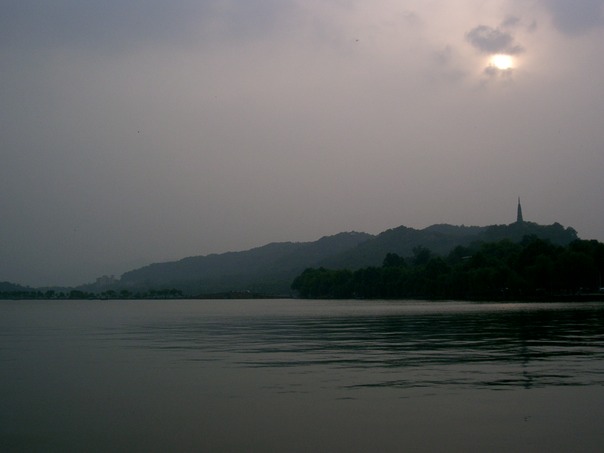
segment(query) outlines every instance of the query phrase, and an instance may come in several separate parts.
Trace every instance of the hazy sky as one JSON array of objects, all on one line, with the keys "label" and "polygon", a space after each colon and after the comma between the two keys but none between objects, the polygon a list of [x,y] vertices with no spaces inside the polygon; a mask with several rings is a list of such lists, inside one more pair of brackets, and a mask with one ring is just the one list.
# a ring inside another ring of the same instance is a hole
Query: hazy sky
[{"label": "hazy sky", "polygon": [[276,241],[306,241],[343,231],[379,232],[400,225],[421,228],[437,223],[476,225],[511,223],[515,218],[517,196],[522,198],[525,219],[544,224],[556,222],[576,228],[582,238],[604,240],[604,0],[185,0],[3,0],[0,17],[0,279],[30,285],[75,285],[151,263],[216,252],[242,250]]}]

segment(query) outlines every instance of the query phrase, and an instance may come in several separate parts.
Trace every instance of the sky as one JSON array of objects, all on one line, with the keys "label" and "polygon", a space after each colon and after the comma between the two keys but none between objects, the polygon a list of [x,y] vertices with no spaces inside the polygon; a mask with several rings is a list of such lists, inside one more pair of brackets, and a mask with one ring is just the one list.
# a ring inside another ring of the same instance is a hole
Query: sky
[{"label": "sky", "polygon": [[525,220],[575,227],[581,238],[604,240],[604,0],[362,0],[53,0],[3,0],[0,19],[0,280],[35,286],[84,284],[104,275],[116,275],[150,263],[256,247],[276,241],[311,241],[343,231],[379,232],[402,225],[421,229],[433,224],[476,225],[506,224],[515,221],[517,198],[521,197]]}]

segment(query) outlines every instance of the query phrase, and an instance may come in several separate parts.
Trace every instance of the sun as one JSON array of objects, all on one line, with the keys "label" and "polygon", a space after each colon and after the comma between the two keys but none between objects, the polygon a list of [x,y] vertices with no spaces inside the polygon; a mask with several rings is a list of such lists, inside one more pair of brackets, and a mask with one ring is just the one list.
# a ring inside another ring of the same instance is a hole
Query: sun
[{"label": "sun", "polygon": [[500,70],[507,70],[512,69],[514,65],[514,61],[512,56],[505,54],[496,54],[490,57],[489,62],[490,66]]}]

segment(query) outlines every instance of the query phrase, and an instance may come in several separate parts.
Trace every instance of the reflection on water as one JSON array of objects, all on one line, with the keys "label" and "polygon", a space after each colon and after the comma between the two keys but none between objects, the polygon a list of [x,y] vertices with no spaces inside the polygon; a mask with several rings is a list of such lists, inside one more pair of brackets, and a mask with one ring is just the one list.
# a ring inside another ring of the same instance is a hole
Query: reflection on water
[{"label": "reflection on water", "polygon": [[489,304],[420,302],[251,300],[242,301],[38,301],[0,302],[0,451],[392,451],[600,451],[604,438],[600,424],[604,411],[604,304]]},{"label": "reflection on water", "polygon": [[439,386],[504,388],[510,386],[600,385],[604,383],[604,308],[597,304],[501,304],[423,303],[385,303],[347,302],[352,308],[337,302],[327,302],[321,307],[315,302],[310,309],[282,314],[216,316],[209,319],[197,318],[175,324],[159,323],[140,326],[137,339],[147,347],[181,352],[179,360],[206,361],[217,360],[229,362],[239,367],[295,368],[300,372],[313,367],[343,371],[340,385],[350,388],[368,386],[423,387]]}]

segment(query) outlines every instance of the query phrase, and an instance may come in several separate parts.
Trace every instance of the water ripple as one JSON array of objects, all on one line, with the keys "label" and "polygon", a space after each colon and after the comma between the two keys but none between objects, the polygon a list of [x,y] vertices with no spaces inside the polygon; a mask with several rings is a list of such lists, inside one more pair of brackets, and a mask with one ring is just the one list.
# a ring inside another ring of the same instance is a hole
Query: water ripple
[{"label": "water ripple", "polygon": [[[604,307],[591,304],[571,305],[540,304],[492,305],[470,304],[437,305],[429,308],[410,304],[375,305],[373,312],[369,302],[361,310],[350,310],[341,305],[331,305],[329,310],[306,310],[283,314],[265,313],[191,318],[145,325],[121,337],[135,348],[147,348],[174,354],[174,361],[204,362],[221,361],[237,368],[304,370],[345,370],[347,375],[339,379],[343,388],[382,386],[398,387],[469,386],[492,388],[604,384]],[[398,374],[397,379],[384,379],[385,373]]]}]

